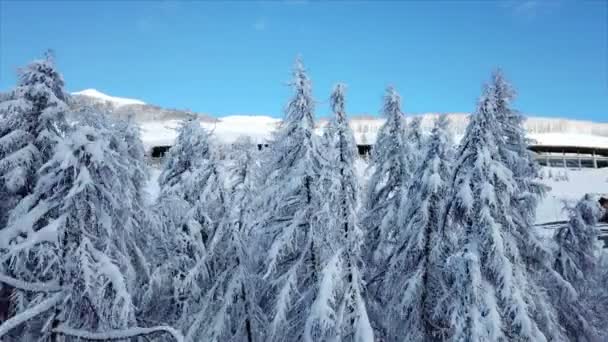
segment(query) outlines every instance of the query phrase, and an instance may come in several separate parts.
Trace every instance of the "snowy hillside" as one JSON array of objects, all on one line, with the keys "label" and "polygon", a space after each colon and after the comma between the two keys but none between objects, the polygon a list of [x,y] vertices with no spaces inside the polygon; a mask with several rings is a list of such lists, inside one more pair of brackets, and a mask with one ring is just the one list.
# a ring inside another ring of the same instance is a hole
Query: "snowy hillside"
[{"label": "snowy hillside", "polygon": [[145,105],[145,102],[135,99],[124,98],[118,97],[114,97],[103,93],[95,89],[88,89],[77,92],[73,92],[72,95],[77,95],[89,97],[102,101],[109,102],[116,106],[133,105],[131,104]]},{"label": "snowy hillside", "polygon": [[[217,122],[202,121],[202,126],[212,131],[218,140],[225,143],[230,143],[240,136],[249,136],[257,143],[263,143],[271,137],[271,133],[277,128],[282,120],[266,116],[239,116],[218,117]],[[608,148],[608,135],[592,134],[589,126],[582,130],[578,130],[578,122],[570,120],[571,125],[551,126],[552,119],[546,119],[545,126],[549,132],[543,132],[543,130],[528,126],[529,137],[539,145],[569,145]],[[164,121],[151,121],[141,122],[144,144],[148,146],[172,145],[177,134],[175,130],[179,124],[180,120],[168,120]],[[374,144],[376,135],[384,120],[376,118],[364,118],[355,117],[350,121],[352,126],[357,144]],[[464,128],[461,114],[449,115],[451,120],[450,131],[457,140],[464,134]],[[429,114],[423,117],[423,129],[428,130],[437,114]],[[593,131],[600,132],[604,124],[593,123]],[[317,133],[321,133],[325,123],[322,119],[317,126]],[[537,120],[535,117],[528,120]],[[588,129],[588,133],[583,132]]]},{"label": "snowy hillside", "polygon": [[[167,109],[147,104],[141,100],[110,96],[94,89],[88,89],[72,93],[81,104],[102,106],[113,115],[121,118],[133,117],[142,127],[142,138],[147,148],[154,146],[172,145],[176,135],[176,129],[181,121],[191,118],[199,118],[203,127],[212,130],[218,140],[225,143],[231,143],[241,136],[249,136],[255,143],[263,143],[271,137],[271,133],[277,128],[282,120],[262,115],[232,115],[215,119],[208,115],[184,110]],[[524,122],[530,138],[540,145],[569,145],[608,148],[608,123],[598,123],[586,121],[536,117],[530,117]],[[350,123],[358,144],[373,144],[379,129],[384,122],[383,118],[370,115],[351,115]],[[450,131],[457,139],[463,135],[469,120],[467,113],[449,113]],[[408,121],[415,116],[422,116],[422,129],[429,132],[438,113],[425,113],[413,115],[405,114]],[[321,117],[318,122],[317,132],[320,133],[327,120]]]}]

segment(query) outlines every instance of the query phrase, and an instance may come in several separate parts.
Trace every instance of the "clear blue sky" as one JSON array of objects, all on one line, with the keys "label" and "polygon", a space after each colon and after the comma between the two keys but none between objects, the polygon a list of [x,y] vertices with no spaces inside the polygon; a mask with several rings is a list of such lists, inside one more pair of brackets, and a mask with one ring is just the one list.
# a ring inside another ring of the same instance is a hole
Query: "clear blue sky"
[{"label": "clear blue sky", "polygon": [[361,2],[325,1],[246,2],[74,1],[58,2],[1,1],[0,8],[0,90],[14,86],[16,68],[41,55],[45,48],[53,48],[70,92],[92,87],[111,95],[141,99],[149,103],[176,108],[186,108],[218,116],[230,114],[264,114],[279,116],[290,92],[286,86],[295,55],[301,54],[313,80],[314,94],[319,103],[317,115],[327,114],[327,97],[336,80],[348,84],[347,107],[350,113],[377,113],[381,105],[381,97],[387,84],[394,84],[403,96],[405,112],[467,112],[472,110],[483,83],[495,66],[501,66],[520,92],[517,107],[527,114],[608,121],[608,14],[606,1],[487,1],[483,2],[445,1],[418,2],[412,1]]}]

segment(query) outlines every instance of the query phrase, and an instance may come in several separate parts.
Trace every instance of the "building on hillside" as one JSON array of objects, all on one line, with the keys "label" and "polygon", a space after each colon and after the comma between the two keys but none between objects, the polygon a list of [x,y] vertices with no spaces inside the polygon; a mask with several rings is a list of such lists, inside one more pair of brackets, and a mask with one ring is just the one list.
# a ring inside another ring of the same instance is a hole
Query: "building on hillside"
[{"label": "building on hillside", "polygon": [[[530,150],[534,152],[539,163],[544,166],[572,168],[599,168],[608,167],[608,133],[603,124],[598,124],[565,120],[532,118],[525,122],[525,126],[531,139]],[[281,124],[279,119],[263,116],[229,116],[211,123],[202,121],[201,125],[210,131],[221,144],[232,144],[239,136],[248,136],[260,150],[267,147],[273,132]],[[177,121],[161,124],[156,123],[142,126],[143,138],[149,159],[158,162],[169,149],[177,134],[175,129],[179,126]],[[350,122],[358,149],[359,156],[366,158],[371,152],[378,133],[385,120],[375,116],[366,115],[362,116],[352,116]],[[464,134],[468,121],[467,113],[448,114],[450,121],[450,132],[457,143]],[[423,132],[429,132],[439,114],[424,114],[421,124]],[[317,121],[316,133],[321,135],[328,119],[322,118]],[[412,116],[406,116],[407,121]]]}]

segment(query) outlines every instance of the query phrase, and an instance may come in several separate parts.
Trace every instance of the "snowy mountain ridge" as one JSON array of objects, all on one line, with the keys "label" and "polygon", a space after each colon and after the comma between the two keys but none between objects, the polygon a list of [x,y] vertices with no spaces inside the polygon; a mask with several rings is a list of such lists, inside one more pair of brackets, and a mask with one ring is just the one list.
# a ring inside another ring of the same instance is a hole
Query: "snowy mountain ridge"
[{"label": "snowy mountain ridge", "polygon": [[[94,89],[88,89],[73,93],[77,105],[93,105],[102,107],[112,115],[123,118],[133,117],[142,129],[142,138],[146,147],[165,145],[172,145],[177,134],[176,129],[184,119],[199,118],[202,126],[211,131],[220,141],[229,143],[241,136],[249,136],[255,143],[263,143],[271,137],[271,133],[280,125],[281,119],[263,115],[233,115],[215,118],[208,115],[185,110],[168,109],[148,104],[140,100],[110,96]],[[529,136],[540,144],[553,145],[569,145],[603,147],[608,147],[608,123],[599,123],[591,121],[531,116],[527,118],[524,124]],[[372,115],[350,115],[350,122],[358,144],[373,144],[379,129],[384,122],[384,118]],[[463,136],[469,120],[468,113],[445,113],[450,120],[450,133],[457,137]],[[422,129],[429,132],[434,121],[440,114],[436,113],[406,114],[406,120],[416,117],[422,117]],[[327,122],[327,118],[320,117],[317,124],[319,133]]]},{"label": "snowy mountain ridge", "polygon": [[101,92],[93,88],[89,88],[81,91],[71,93],[71,95],[78,95],[85,96],[97,99],[101,101],[109,102],[116,106],[133,105],[133,104],[140,105],[145,105],[146,103],[140,100],[136,99],[125,98],[119,97],[114,97]]}]

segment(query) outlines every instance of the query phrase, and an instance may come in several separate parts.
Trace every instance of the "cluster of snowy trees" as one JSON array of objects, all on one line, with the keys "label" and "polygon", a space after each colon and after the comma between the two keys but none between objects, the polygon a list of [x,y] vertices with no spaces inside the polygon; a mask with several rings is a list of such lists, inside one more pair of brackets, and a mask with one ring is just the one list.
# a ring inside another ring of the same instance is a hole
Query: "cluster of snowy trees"
[{"label": "cluster of snowy trees", "polygon": [[159,179],[161,192],[151,204],[144,189],[149,176],[138,128],[130,121],[118,120],[89,107],[70,114],[69,97],[50,55],[21,69],[17,86],[0,101],[0,297],[0,341],[79,341],[84,340],[161,341],[602,341],[608,337],[602,318],[608,311],[607,275],[596,250],[597,221],[603,211],[594,199],[586,196],[571,212],[571,219],[548,243],[537,236],[533,226],[536,205],[547,189],[537,181],[539,170],[526,146],[521,114],[510,107],[515,94],[500,72],[496,72],[482,94],[462,141],[457,146],[448,132],[448,118],[440,116],[429,136],[422,134],[419,120],[405,121],[400,96],[394,88],[387,88],[382,111],[386,119],[370,157],[370,178],[364,183],[355,173],[356,147],[346,114],[345,85],[336,85],[329,100],[334,114],[322,136],[316,135],[311,83],[301,61],[296,62],[291,83],[294,93],[286,106],[284,120],[265,150],[259,152],[248,139],[241,139],[220,159],[217,141],[195,121],[183,122],[175,145],[166,156]]}]

